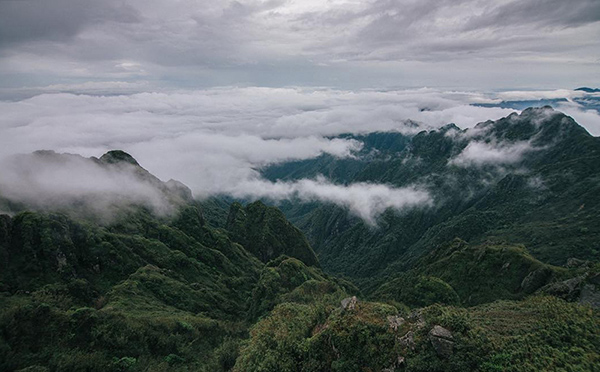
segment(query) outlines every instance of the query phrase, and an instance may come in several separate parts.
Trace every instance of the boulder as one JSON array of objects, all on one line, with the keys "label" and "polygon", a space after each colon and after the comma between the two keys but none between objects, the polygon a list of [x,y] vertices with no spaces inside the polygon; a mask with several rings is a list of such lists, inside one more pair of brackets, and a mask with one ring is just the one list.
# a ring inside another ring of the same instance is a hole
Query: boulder
[{"label": "boulder", "polygon": [[452,333],[448,330],[436,324],[429,332],[429,338],[437,354],[441,358],[446,359],[450,357],[453,353],[454,341]]},{"label": "boulder", "polygon": [[576,258],[569,258],[565,266],[568,268],[587,268],[593,265],[590,262],[590,261],[578,259]]},{"label": "boulder", "polygon": [[550,269],[543,267],[530,272],[522,281],[521,285],[521,289],[526,293],[532,293],[544,285],[548,282],[552,275],[552,271]]},{"label": "boulder", "polygon": [[579,303],[592,306],[591,307],[596,309],[600,308],[600,289],[593,284],[589,283],[585,284],[581,290],[581,295],[579,301]]},{"label": "boulder", "polygon": [[410,331],[403,336],[397,339],[398,344],[403,347],[409,349],[414,350],[416,345],[415,346],[414,336],[414,332]]},{"label": "boulder", "polygon": [[392,329],[395,331],[397,331],[399,327],[400,327],[405,323],[405,319],[401,317],[397,316],[388,316],[387,319],[390,329]]},{"label": "boulder", "polygon": [[558,297],[568,301],[576,301],[580,296],[582,284],[585,280],[585,275],[573,278],[563,281],[549,284],[544,287],[540,289],[540,292]]},{"label": "boulder", "polygon": [[342,300],[341,303],[342,310],[349,311],[353,311],[355,308],[358,301],[357,297],[355,296],[351,296],[353,297],[349,297]]}]

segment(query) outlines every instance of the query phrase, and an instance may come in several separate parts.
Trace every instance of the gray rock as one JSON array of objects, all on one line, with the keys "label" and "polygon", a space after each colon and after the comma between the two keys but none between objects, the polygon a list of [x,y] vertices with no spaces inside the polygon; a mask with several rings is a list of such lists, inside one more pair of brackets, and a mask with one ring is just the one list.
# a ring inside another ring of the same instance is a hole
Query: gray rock
[{"label": "gray rock", "polygon": [[353,297],[349,297],[342,300],[341,303],[342,310],[351,311],[353,311],[355,308],[358,301],[358,300],[356,296],[351,296]]},{"label": "gray rock", "polygon": [[452,333],[448,330],[436,324],[429,332],[429,338],[437,354],[440,358],[447,359],[453,354],[454,340]]},{"label": "gray rock", "polygon": [[399,327],[400,327],[405,323],[405,319],[401,317],[397,316],[388,316],[387,319],[389,326],[389,327],[395,331],[397,331]]},{"label": "gray rock", "polygon": [[398,344],[402,347],[409,348],[414,351],[416,345],[414,339],[414,332],[410,331],[403,336],[397,339]]},{"label": "gray rock", "polygon": [[552,275],[552,271],[544,267],[542,267],[531,272],[524,278],[521,284],[521,289],[526,293],[532,293],[547,283]]},{"label": "gray rock", "polygon": [[549,284],[540,289],[540,292],[555,296],[563,299],[569,301],[573,301],[577,300],[580,296],[582,283],[584,282],[586,276],[581,276],[573,278],[563,281]]},{"label": "gray rock", "polygon": [[402,356],[398,356],[397,358],[391,366],[387,368],[384,368],[380,371],[383,372],[395,372],[397,368],[399,368],[403,366],[405,362],[405,358]]},{"label": "gray rock", "polygon": [[576,258],[569,258],[565,266],[568,268],[587,268],[591,266],[591,265],[590,261],[578,259]]},{"label": "gray rock", "polygon": [[581,295],[578,303],[589,305],[593,308],[597,309],[600,308],[600,289],[595,286],[596,285],[590,284],[585,284],[581,290]]},{"label": "gray rock", "polygon": [[422,315],[422,314],[421,310],[415,310],[409,315],[408,320],[413,323],[419,328],[423,328],[424,327],[426,323]]}]

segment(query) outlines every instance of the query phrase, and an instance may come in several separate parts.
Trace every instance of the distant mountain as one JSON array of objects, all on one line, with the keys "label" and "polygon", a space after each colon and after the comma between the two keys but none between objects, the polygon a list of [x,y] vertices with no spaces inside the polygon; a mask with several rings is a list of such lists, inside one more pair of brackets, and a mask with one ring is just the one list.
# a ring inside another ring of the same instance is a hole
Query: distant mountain
[{"label": "distant mountain", "polygon": [[0,211],[14,213],[24,210],[32,209],[43,211],[61,212],[78,217],[107,218],[123,211],[128,207],[144,206],[160,214],[168,214],[193,200],[191,189],[180,182],[173,180],[163,182],[138,164],[136,160],[124,151],[108,151],[99,159],[94,157],[88,158],[71,154],[59,154],[52,151],[37,151],[30,154],[16,155],[1,161],[3,171],[0,175]]},{"label": "distant mountain", "polygon": [[589,93],[596,93],[600,92],[600,89],[596,88],[582,87],[575,89],[575,91],[583,91]]},{"label": "distant mountain", "polygon": [[435,207],[401,213],[389,211],[380,218],[377,228],[368,226],[342,208],[326,204],[313,204],[284,203],[281,207],[285,214],[306,233],[325,269],[332,272],[365,279],[410,269],[418,259],[438,245],[458,237],[474,243],[490,241],[524,244],[534,257],[548,263],[562,266],[569,258],[600,259],[600,230],[596,221],[600,211],[600,139],[591,136],[571,118],[548,107],[526,109],[519,115],[515,113],[503,119],[481,123],[472,129],[462,130],[453,125],[408,136],[398,133],[381,133],[372,135],[363,148],[354,159],[339,159],[326,155],[314,159],[277,165],[264,170],[263,174],[272,180],[311,177],[321,173],[340,183],[361,182],[384,183],[399,187],[415,184],[424,185],[435,198]]},{"label": "distant mountain", "polygon": [[575,95],[571,97],[554,98],[527,100],[514,100],[502,101],[495,103],[478,103],[472,104],[473,106],[486,107],[495,107],[519,110],[523,110],[529,107],[533,107],[550,106],[556,109],[560,109],[563,105],[568,106],[569,104],[576,103],[581,108],[585,110],[595,110],[600,112],[600,96],[594,93],[600,92],[600,90],[586,87],[582,87],[573,90],[577,92],[583,92],[584,94]]}]

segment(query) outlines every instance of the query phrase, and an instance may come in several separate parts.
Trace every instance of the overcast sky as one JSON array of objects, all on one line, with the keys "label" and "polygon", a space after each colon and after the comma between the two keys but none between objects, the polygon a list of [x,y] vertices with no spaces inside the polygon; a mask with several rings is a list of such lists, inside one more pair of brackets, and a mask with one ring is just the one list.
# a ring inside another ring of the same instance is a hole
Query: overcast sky
[{"label": "overcast sky", "polygon": [[[600,135],[600,116],[597,110],[587,108],[576,99],[597,99],[600,94],[572,90],[580,86],[600,87],[600,0],[236,0],[0,0],[0,186],[27,200],[62,194],[89,195],[88,185],[102,185],[109,195],[117,188],[96,170],[75,166],[57,173],[71,175],[52,177],[44,165],[14,168],[11,155],[45,149],[97,157],[114,148],[130,152],[142,165],[162,179],[176,178],[189,185],[197,197],[226,193],[231,196],[282,199],[294,196],[307,200],[325,200],[341,205],[371,223],[386,208],[402,209],[433,204],[429,193],[421,184],[399,189],[384,185],[365,184],[335,185],[325,178],[303,180],[293,183],[269,183],[257,171],[266,165],[329,154],[339,157],[351,156],[362,145],[356,141],[330,138],[338,134],[395,131],[406,133],[435,128],[453,122],[463,128],[508,115],[514,110],[476,105],[515,100],[566,98],[555,107],[571,115],[593,135]],[[462,166],[515,162],[532,149],[526,143],[510,146],[475,143],[455,161]],[[80,187],[75,193],[69,185]],[[130,190],[144,189],[133,185]]]},{"label": "overcast sky", "polygon": [[119,92],[232,85],[253,86],[326,86],[336,88],[434,87],[448,89],[550,89],[600,85],[600,0],[242,0],[238,1],[218,0],[0,0],[0,89],[21,88],[91,84]]}]

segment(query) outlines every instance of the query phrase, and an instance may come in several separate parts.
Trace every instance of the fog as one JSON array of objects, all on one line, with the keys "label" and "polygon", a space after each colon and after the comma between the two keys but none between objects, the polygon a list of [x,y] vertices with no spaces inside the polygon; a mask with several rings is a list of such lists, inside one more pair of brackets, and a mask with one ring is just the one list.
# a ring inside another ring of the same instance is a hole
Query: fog
[{"label": "fog", "polygon": [[[363,144],[357,141],[332,137],[344,133],[362,134],[378,131],[397,131],[408,135],[453,123],[462,128],[471,128],[480,122],[499,119],[515,111],[507,108],[474,106],[483,103],[492,104],[500,102],[500,94],[435,90],[427,88],[395,91],[351,91],[320,88],[294,88],[224,87],[203,90],[102,96],[66,93],[44,94],[21,100],[0,102],[0,158],[42,149],[98,157],[110,149],[122,149],[135,157],[140,164],[162,180],[177,179],[190,187],[197,199],[220,195],[250,198],[292,199],[328,201],[344,207],[367,221],[371,221],[386,208],[402,209],[431,205],[431,197],[424,188],[397,189],[386,185],[335,185],[324,179],[301,180],[295,183],[271,183],[261,178],[260,168],[292,160],[312,159],[326,153],[339,158],[354,156]],[[138,197],[157,210],[162,208],[151,190],[131,182],[126,175],[105,174],[102,169],[85,169],[76,161],[62,169],[35,164],[25,173],[11,161],[2,161],[2,195],[38,205],[45,205],[61,198],[88,198],[92,194],[108,195],[114,192],[115,198]],[[505,145],[473,142],[452,163],[461,166],[479,166],[483,164],[515,162],[529,151],[526,144]],[[579,92],[506,92],[504,98],[543,98],[561,96],[571,99],[564,107],[593,134],[598,134],[600,119],[597,111],[585,109],[572,100]],[[41,195],[42,202],[33,199]]]}]

